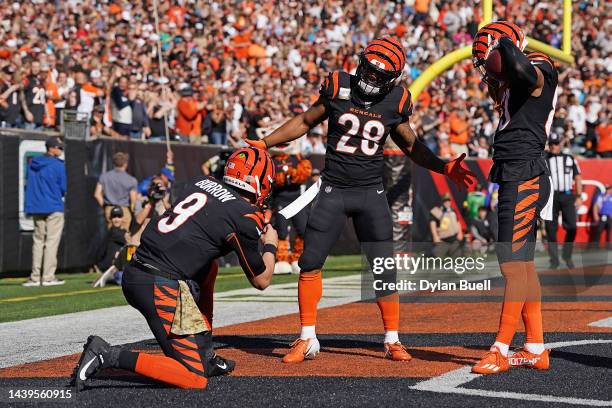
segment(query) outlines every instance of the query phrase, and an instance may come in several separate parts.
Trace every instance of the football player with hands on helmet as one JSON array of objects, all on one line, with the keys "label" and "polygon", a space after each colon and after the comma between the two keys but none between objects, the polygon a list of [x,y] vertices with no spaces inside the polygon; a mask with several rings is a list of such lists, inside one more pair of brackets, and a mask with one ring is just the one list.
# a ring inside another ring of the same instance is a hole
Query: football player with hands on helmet
[{"label": "football player with hands on helmet", "polygon": [[[306,358],[315,358],[320,348],[315,329],[318,303],[322,294],[321,268],[333,245],[338,239],[346,223],[347,217],[351,217],[359,241],[371,250],[365,252],[371,266],[373,257],[392,257],[392,218],[383,186],[383,147],[389,134],[401,150],[417,164],[447,176],[462,187],[472,184],[474,175],[462,165],[463,155],[447,163],[440,159],[418,140],[408,121],[413,110],[410,92],[400,82],[406,59],[405,51],[401,43],[393,37],[383,37],[371,41],[360,55],[358,68],[355,75],[340,71],[331,72],[321,86],[318,100],[306,111],[293,117],[262,140],[248,142],[260,148],[271,148],[298,138],[328,118],[328,141],[321,187],[311,207],[304,239],[304,251],[298,262],[300,273],[298,288],[298,298],[302,332],[282,361],[289,363],[301,362]],[[384,343],[385,357],[398,361],[408,361],[412,358],[399,340],[399,294],[395,291],[376,291],[377,303],[381,312],[385,336]],[[387,278],[395,278],[393,270],[388,272]]]},{"label": "football player with hands on helmet", "polygon": [[235,363],[216,355],[212,345],[213,293],[218,269],[215,259],[234,251],[246,276],[254,288],[263,290],[270,284],[274,269],[278,237],[274,227],[265,224],[261,210],[264,201],[270,193],[274,179],[274,163],[267,152],[250,146],[236,151],[228,158],[222,181],[209,176],[202,176],[187,184],[182,195],[161,217],[147,225],[141,239],[141,243],[124,272],[122,282],[123,292],[128,302],[144,316],[164,355],[159,355],[133,351],[110,345],[99,336],[90,336],[74,372],[72,381],[80,390],[89,379],[105,368],[119,368],[181,388],[205,388],[210,377],[226,374],[234,369]]},{"label": "football player with hands on helmet", "polygon": [[[499,185],[498,204],[498,241],[496,249],[501,272],[505,279],[504,300],[496,340],[492,347],[473,368],[473,372],[481,374],[495,374],[505,371],[514,366],[525,366],[537,369],[547,369],[549,365],[548,351],[544,347],[541,307],[541,289],[534,262],[534,251],[538,216],[544,219],[549,219],[552,207],[550,177],[544,156],[544,149],[553,119],[557,96],[557,72],[550,58],[539,52],[525,54],[526,38],[519,27],[507,21],[498,21],[483,26],[475,36],[472,49],[474,67],[479,70],[500,115],[499,125],[494,136],[493,147],[493,165],[488,178]],[[526,334],[526,341],[522,350],[508,357],[509,347],[521,316],[524,323]]]}]

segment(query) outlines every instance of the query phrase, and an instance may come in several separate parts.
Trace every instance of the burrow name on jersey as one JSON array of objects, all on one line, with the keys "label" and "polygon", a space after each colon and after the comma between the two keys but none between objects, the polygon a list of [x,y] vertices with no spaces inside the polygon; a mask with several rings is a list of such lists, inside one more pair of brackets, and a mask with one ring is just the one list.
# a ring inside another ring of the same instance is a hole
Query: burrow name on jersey
[{"label": "burrow name on jersey", "polygon": [[230,201],[231,200],[235,200],[236,198],[232,193],[222,186],[217,182],[207,179],[198,181],[195,185],[212,196],[218,199],[222,202]]}]

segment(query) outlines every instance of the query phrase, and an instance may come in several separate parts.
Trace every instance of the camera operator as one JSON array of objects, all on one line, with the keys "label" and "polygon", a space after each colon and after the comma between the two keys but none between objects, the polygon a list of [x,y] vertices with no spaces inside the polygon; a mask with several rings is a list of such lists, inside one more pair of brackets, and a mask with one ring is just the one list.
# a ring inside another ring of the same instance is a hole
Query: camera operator
[{"label": "camera operator", "polygon": [[160,176],[154,176],[151,180],[146,195],[139,198],[136,203],[135,208],[135,220],[132,232],[131,245],[139,245],[141,234],[151,218],[155,218],[161,216],[165,211],[171,207],[169,191],[166,187],[163,180]]}]

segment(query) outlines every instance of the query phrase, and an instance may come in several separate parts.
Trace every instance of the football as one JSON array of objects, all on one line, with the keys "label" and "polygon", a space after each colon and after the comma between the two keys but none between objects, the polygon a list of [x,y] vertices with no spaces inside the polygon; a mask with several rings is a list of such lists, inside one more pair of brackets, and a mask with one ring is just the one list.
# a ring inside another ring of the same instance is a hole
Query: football
[{"label": "football", "polygon": [[485,69],[488,75],[495,79],[499,81],[506,81],[507,77],[504,71],[501,54],[498,49],[493,49],[489,54],[485,62]]}]

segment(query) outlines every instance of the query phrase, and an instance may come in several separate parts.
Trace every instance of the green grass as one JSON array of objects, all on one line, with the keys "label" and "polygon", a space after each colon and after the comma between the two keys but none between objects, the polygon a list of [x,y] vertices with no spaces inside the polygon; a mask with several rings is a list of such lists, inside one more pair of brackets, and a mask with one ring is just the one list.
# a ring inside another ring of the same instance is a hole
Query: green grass
[{"label": "green grass", "polygon": [[[14,321],[46,316],[90,310],[127,304],[120,287],[111,284],[102,289],[92,289],[92,283],[99,275],[88,273],[79,274],[58,274],[58,278],[66,281],[65,285],[48,287],[21,287],[26,278],[10,278],[0,279],[0,322]],[[220,292],[251,287],[240,267],[220,268],[215,287],[215,292]],[[330,277],[357,273],[361,266],[359,256],[336,256],[328,258],[324,271],[324,277]],[[273,277],[272,284],[279,284],[297,281],[297,275],[280,275]]]}]

